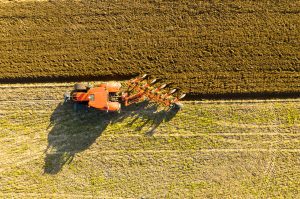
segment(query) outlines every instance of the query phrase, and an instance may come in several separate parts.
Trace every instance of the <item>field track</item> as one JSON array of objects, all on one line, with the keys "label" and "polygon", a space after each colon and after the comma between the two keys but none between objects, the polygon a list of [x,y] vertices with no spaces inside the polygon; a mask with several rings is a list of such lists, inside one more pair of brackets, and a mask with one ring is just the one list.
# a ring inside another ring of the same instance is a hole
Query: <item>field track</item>
[{"label": "field track", "polygon": [[147,73],[163,79],[186,92],[208,98],[220,98],[224,95],[230,98],[236,96],[262,96],[278,97],[282,95],[289,97],[299,96],[300,90],[300,38],[299,34],[300,20],[300,6],[298,0],[272,1],[265,0],[257,1],[246,0],[224,1],[154,1],[150,0],[140,1],[112,1],[108,0],[100,1],[0,1],[0,82],[43,82],[96,80],[124,80],[141,73]]},{"label": "field track", "polygon": [[262,100],[218,100],[190,101],[184,102],[184,109],[178,112],[167,112],[150,104],[143,104],[127,108],[120,114],[105,114],[94,111],[84,111],[74,112],[71,106],[61,104],[63,92],[73,87],[71,83],[41,83],[37,84],[0,84],[0,111],[0,197],[22,197],[71,198],[75,196],[79,198],[102,197],[100,198],[139,197],[179,198],[186,197],[206,198],[211,197],[237,197],[242,198],[263,197],[299,198],[300,156],[300,99]]}]

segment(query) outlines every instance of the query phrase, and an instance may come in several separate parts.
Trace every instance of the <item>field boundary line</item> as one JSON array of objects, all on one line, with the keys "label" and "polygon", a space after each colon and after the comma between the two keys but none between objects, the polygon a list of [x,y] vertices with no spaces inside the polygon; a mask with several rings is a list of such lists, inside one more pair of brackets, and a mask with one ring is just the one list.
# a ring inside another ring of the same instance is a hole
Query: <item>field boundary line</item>
[{"label": "field boundary line", "polygon": [[[265,136],[263,135],[270,136],[296,136],[294,137],[300,136],[300,133],[202,133],[200,134],[155,134],[152,136],[148,136],[144,134],[140,135],[121,134],[109,135],[103,135],[99,136],[99,139],[106,138],[116,138],[121,137],[119,138],[129,137],[133,137],[150,138],[169,137],[192,137],[211,136],[220,136],[218,135],[225,136],[254,136],[258,135]],[[66,137],[63,134],[61,135],[49,135],[49,137],[54,138]],[[70,135],[72,136],[67,136],[70,137],[78,137],[78,135]]]},{"label": "field boundary line", "polygon": [[[259,152],[293,152],[300,153],[300,148],[298,149],[274,149],[260,148],[250,149],[252,148],[246,149],[237,148],[235,149],[226,149],[222,148],[224,149],[212,149],[186,150],[112,150],[96,151],[90,152],[92,151],[87,151],[86,154],[91,154],[95,153],[100,154],[112,154],[121,153],[119,154],[126,153],[132,153],[130,154],[139,153],[194,153],[192,152],[197,153],[202,152],[206,153],[213,152]],[[65,152],[48,152],[50,153],[45,153],[49,155],[60,154],[65,154]],[[78,151],[67,151],[70,153],[78,153]]]},{"label": "field boundary line", "polygon": [[[293,103],[300,102],[300,98],[298,99],[287,99],[269,100],[262,100],[256,99],[258,100],[254,100],[248,101],[250,100],[224,100],[216,101],[218,100],[200,101],[202,100],[196,101],[182,101],[183,104],[194,105],[198,105],[205,104],[203,105],[210,104],[221,104],[219,105],[226,104],[241,104],[239,105],[246,104],[251,104],[276,103],[276,102],[280,103],[284,103],[288,102]],[[10,100],[0,99],[1,102],[5,102],[9,103],[20,102],[27,103],[39,101],[47,102],[50,101],[63,101],[63,97],[60,99],[43,99],[39,98],[31,99],[22,99]]]},{"label": "field boundary line", "polygon": [[190,104],[194,105],[203,104],[233,104],[237,103],[241,104],[246,103],[252,104],[261,103],[268,103],[285,102],[300,102],[300,97],[296,99],[295,98],[277,99],[263,99],[243,100],[230,100],[232,99],[224,100],[205,100],[185,101],[183,99],[182,103],[191,105]]},{"label": "field boundary line", "polygon": [[34,85],[14,86],[15,85],[7,86],[1,86],[1,83],[0,85],[0,89],[15,89],[30,88],[34,89],[37,88],[71,88],[74,86],[70,85]]},{"label": "field boundary line", "polygon": [[19,100],[21,99],[11,100],[0,100],[0,102],[14,103],[18,102],[17,103],[23,102],[21,103],[27,103],[42,102],[59,102],[59,101],[63,102],[63,98],[61,99],[25,99],[21,100],[23,99]]}]

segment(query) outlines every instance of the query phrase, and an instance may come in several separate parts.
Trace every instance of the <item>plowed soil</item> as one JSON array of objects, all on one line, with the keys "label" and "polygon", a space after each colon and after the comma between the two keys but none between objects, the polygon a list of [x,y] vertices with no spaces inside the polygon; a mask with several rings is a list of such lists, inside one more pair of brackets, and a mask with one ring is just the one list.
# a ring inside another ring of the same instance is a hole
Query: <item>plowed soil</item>
[{"label": "plowed soil", "polygon": [[300,93],[300,2],[296,0],[274,1],[265,0],[257,1],[248,0],[222,1],[159,1],[154,0],[140,1],[125,1],[46,1],[4,2],[0,3],[0,81],[51,81],[70,79],[74,80],[112,78],[127,77],[142,73],[148,73],[161,78],[186,92],[198,94],[259,93]]},{"label": "plowed soil", "polygon": [[112,114],[83,109],[74,112],[71,104],[61,104],[64,91],[72,88],[72,84],[47,84],[32,84],[0,85],[0,197],[7,198],[278,198],[299,198],[300,188],[299,175],[300,167],[300,99],[292,99],[265,101],[252,100],[242,101],[206,101],[184,102],[184,108],[178,112],[170,112],[160,109],[151,104],[142,104],[122,109],[122,113]]}]

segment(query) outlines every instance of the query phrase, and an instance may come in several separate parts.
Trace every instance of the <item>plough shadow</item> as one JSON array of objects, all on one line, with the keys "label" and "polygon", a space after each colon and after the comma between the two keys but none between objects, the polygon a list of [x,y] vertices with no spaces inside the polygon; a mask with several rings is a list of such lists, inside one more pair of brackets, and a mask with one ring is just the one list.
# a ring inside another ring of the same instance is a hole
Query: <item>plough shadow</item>
[{"label": "plough shadow", "polygon": [[137,104],[133,104],[127,107],[122,108],[122,113],[109,113],[92,109],[88,109],[83,107],[74,112],[72,103],[60,103],[51,115],[50,124],[48,128],[50,131],[48,135],[48,145],[45,154],[44,173],[51,174],[57,174],[63,167],[67,162],[67,164],[71,163],[76,154],[89,148],[95,141],[104,132],[108,125],[123,121],[128,118],[132,119],[127,124],[127,126],[131,126],[139,120],[138,125],[135,129],[137,131],[141,131],[146,125],[150,127],[145,134],[149,136],[153,135],[161,123],[169,121],[176,115],[179,110],[177,107],[159,110],[159,107],[155,104],[146,101]]}]

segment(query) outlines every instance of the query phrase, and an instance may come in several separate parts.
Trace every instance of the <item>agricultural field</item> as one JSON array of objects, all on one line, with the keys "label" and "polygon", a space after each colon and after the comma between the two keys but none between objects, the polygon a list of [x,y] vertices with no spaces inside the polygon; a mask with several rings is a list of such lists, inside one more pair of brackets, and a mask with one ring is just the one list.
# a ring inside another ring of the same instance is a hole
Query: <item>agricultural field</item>
[{"label": "agricultural field", "polygon": [[[291,198],[300,198],[300,0],[271,0],[198,0],[146,0],[138,1],[120,0],[0,0],[0,194],[0,198]],[[80,107],[75,110],[71,102],[63,103],[63,93],[72,90],[73,82],[124,80],[144,73],[165,83],[171,88],[180,88],[179,93],[188,93],[183,109],[161,107],[151,102],[143,102],[122,108],[121,113],[109,113]]]},{"label": "agricultural field", "polygon": [[185,91],[196,95],[208,96],[218,94],[270,94],[283,93],[287,95],[299,95],[300,89],[300,2],[296,0],[271,1],[267,0],[253,1],[254,0],[196,1],[185,0],[169,1],[152,0],[134,1],[125,0],[119,1],[104,0],[100,1],[11,1],[1,0],[0,8],[0,82],[17,82],[66,81],[112,79],[124,79],[142,73],[146,73],[163,78]]},{"label": "agricultural field", "polygon": [[150,103],[142,103],[126,108],[120,113],[109,114],[92,110],[81,109],[75,112],[70,104],[61,102],[64,91],[71,89],[71,84],[63,83],[41,83],[37,84],[0,84],[0,198],[28,198],[32,197],[59,198],[89,198],[93,197],[104,198],[300,198],[300,99],[265,100],[185,101],[183,110],[163,109]]}]

